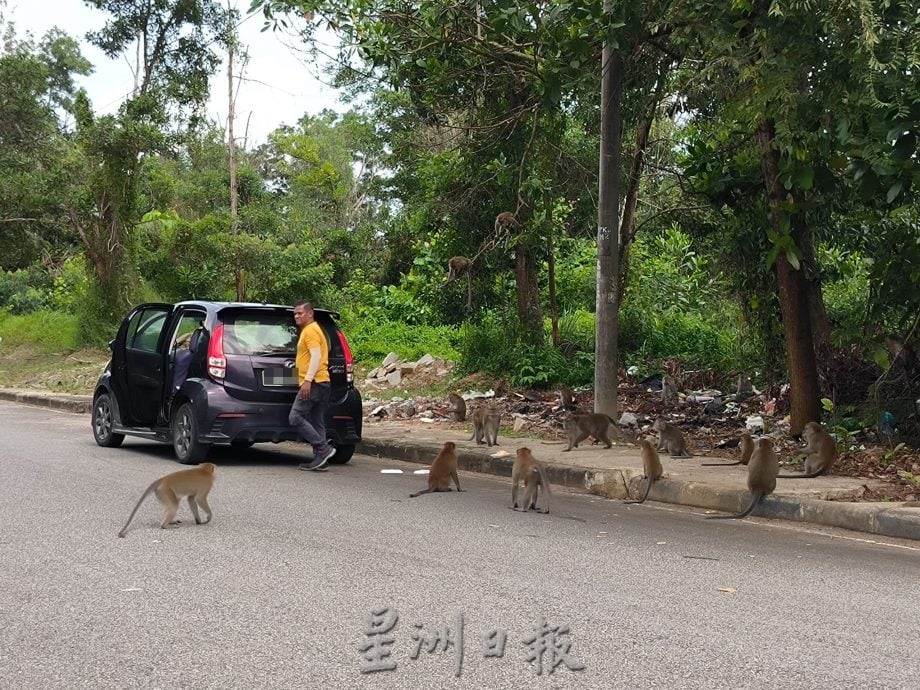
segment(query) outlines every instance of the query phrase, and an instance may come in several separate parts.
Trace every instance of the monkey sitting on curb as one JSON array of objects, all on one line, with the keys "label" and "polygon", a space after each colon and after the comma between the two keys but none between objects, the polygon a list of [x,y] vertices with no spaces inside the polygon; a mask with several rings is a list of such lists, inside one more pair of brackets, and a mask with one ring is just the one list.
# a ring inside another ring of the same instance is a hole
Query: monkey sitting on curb
[{"label": "monkey sitting on curb", "polygon": [[741,512],[733,515],[721,516],[707,516],[706,519],[740,519],[746,517],[764,498],[775,490],[779,467],[778,460],[773,448],[772,443],[769,438],[759,438],[755,444],[755,448],[749,461],[747,485],[752,496],[751,501],[747,508]]},{"label": "monkey sitting on curb", "polygon": [[640,441],[644,472],[644,477],[647,481],[644,493],[640,499],[623,501],[626,503],[641,504],[646,500],[649,494],[652,484],[663,476],[663,469],[659,455],[653,444],[646,439]]}]

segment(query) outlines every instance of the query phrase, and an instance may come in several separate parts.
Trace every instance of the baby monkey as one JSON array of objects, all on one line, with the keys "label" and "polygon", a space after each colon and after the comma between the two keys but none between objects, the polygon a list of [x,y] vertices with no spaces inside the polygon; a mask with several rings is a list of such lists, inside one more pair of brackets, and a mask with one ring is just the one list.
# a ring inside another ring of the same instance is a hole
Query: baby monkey
[{"label": "baby monkey", "polygon": [[653,444],[646,439],[642,439],[640,444],[645,478],[647,482],[644,493],[639,500],[628,500],[624,503],[643,503],[648,497],[652,484],[663,476],[663,469],[659,455]]},{"label": "baby monkey", "polygon": [[740,465],[747,466],[754,449],[754,442],[749,432],[743,432],[740,437],[740,450],[741,452],[739,460],[731,463],[702,463],[701,466],[735,466]]},{"label": "baby monkey", "polygon": [[686,442],[680,429],[666,422],[662,418],[658,418],[653,425],[653,429],[659,434],[659,442],[656,450],[665,450],[671,457],[693,457],[687,448]]},{"label": "baby monkey", "polygon": [[518,449],[512,469],[512,509],[518,510],[517,494],[520,480],[524,482],[523,510],[537,510],[538,490],[541,486],[544,497],[544,509],[537,512],[549,513],[551,492],[543,466],[532,454],[530,449],[524,447]]},{"label": "baby monkey", "polygon": [[[186,496],[196,524],[208,524],[213,516],[207,501],[208,494],[212,488],[216,466],[212,463],[204,463],[194,468],[180,471],[166,475],[155,481],[147,488],[138,501],[122,530],[118,533],[118,537],[124,537],[129,526],[141,504],[151,493],[155,493],[156,497],[165,506],[165,516],[161,524],[161,529],[173,528],[179,523],[175,519],[178,510],[180,497]],[[202,522],[198,509],[199,505],[206,513],[207,519]]]},{"label": "baby monkey", "polygon": [[498,445],[497,437],[501,419],[501,413],[496,407],[483,405],[478,407],[472,414],[472,419],[474,428],[473,433],[469,440],[475,440],[477,444],[483,444],[484,442],[490,447],[493,445]]},{"label": "baby monkey", "polygon": [[761,501],[765,496],[770,494],[775,490],[777,477],[779,468],[778,461],[771,442],[769,438],[759,438],[755,444],[755,448],[749,461],[747,485],[752,497],[751,501],[747,508],[741,512],[733,515],[721,516],[707,516],[707,519],[740,519],[746,517]]},{"label": "baby monkey", "polygon": [[605,443],[605,448],[609,448],[613,445],[608,432],[611,424],[615,424],[614,420],[608,415],[601,413],[589,413],[583,414],[571,413],[566,415],[564,424],[569,444],[563,452],[569,451],[590,436]]},{"label": "baby monkey", "polygon": [[451,491],[450,484],[451,478],[456,486],[458,493],[463,491],[460,487],[458,473],[458,460],[455,443],[449,441],[444,443],[443,447],[430,466],[428,478],[428,488],[409,495],[412,497],[417,497],[423,494],[434,492],[446,492]]}]

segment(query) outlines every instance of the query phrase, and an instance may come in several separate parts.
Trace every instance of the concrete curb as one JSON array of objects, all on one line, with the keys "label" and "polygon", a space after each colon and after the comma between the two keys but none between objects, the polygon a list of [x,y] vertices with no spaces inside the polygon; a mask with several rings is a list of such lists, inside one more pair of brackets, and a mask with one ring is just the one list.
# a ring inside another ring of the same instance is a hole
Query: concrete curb
[{"label": "concrete curb", "polygon": [[[849,503],[816,499],[802,499],[779,495],[770,495],[751,514],[755,516],[803,522],[841,528],[894,538],[920,540],[920,509],[880,503]],[[633,496],[638,492],[642,473],[631,469],[598,470],[545,462],[548,479],[553,484],[611,499],[624,499],[628,497],[627,486],[631,487]],[[749,503],[747,491],[722,488],[698,482],[663,479],[653,485],[649,494],[649,500],[732,513],[739,512]],[[440,448],[439,444],[383,439],[364,438],[358,448],[359,453],[429,465]],[[458,453],[458,464],[461,470],[510,477],[513,457],[493,458],[484,453],[460,449]]]},{"label": "concrete curb", "polygon": [[0,388],[0,400],[49,408],[72,413],[89,414],[92,408],[92,396],[85,395],[57,394],[47,394],[42,392],[19,389],[8,389]]},{"label": "concrete curb", "polygon": [[[900,504],[868,503],[853,503],[770,495],[751,514],[767,518],[805,522],[896,538],[920,540],[920,508],[905,507]],[[624,499],[639,492],[642,473],[632,468],[596,469],[545,462],[548,479],[553,484],[611,499]],[[699,482],[663,479],[652,485],[649,500],[733,513],[742,510],[750,498],[746,491],[715,486]],[[428,465],[441,447],[438,443],[365,438],[357,449],[361,453]],[[86,395],[55,394],[19,389],[0,388],[0,400],[49,408],[72,413],[87,414],[91,412],[93,397]],[[461,449],[458,454],[459,469],[510,478],[513,456],[492,459],[487,452]]]}]

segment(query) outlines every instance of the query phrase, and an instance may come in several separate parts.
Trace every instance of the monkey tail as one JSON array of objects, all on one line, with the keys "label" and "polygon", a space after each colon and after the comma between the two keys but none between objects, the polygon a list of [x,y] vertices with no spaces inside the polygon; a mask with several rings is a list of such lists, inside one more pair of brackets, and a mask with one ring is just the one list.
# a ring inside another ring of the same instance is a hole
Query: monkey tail
[{"label": "monkey tail", "polygon": [[732,515],[716,516],[706,516],[706,519],[740,519],[745,517],[752,512],[752,511],[762,499],[764,495],[762,492],[755,492],[750,503],[746,509],[740,513]]},{"label": "monkey tail", "polygon": [[739,461],[728,463],[701,463],[701,466],[712,466],[725,467],[741,465],[742,463]]},{"label": "monkey tail", "polygon": [[790,478],[795,479],[814,478],[820,476],[824,474],[826,470],[821,470],[808,474],[778,474],[776,478]]},{"label": "monkey tail", "polygon": [[543,487],[547,495],[551,495],[551,492],[547,476],[544,468],[541,463],[537,463],[537,467]]},{"label": "monkey tail", "polygon": [[637,500],[628,500],[623,502],[630,504],[640,504],[644,502],[647,498],[650,492],[651,486],[655,480],[651,476],[646,477],[647,481],[644,492],[641,498]]},{"label": "monkey tail", "polygon": [[429,488],[417,492],[409,495],[409,497],[413,497],[412,498],[425,494],[429,493],[433,490]]},{"label": "monkey tail", "polygon": [[143,502],[155,489],[160,480],[156,480],[147,488],[140,498],[135,506],[122,530],[118,533],[118,537],[124,538],[128,527],[140,506]]}]

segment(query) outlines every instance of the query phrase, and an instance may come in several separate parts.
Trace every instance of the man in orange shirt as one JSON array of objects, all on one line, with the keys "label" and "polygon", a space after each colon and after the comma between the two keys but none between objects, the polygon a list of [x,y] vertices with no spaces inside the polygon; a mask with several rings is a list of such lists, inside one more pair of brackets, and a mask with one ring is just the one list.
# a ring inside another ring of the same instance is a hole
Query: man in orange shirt
[{"label": "man in orange shirt", "polygon": [[294,320],[300,331],[297,347],[296,363],[300,384],[300,389],[289,414],[289,423],[296,428],[303,439],[312,445],[315,459],[310,463],[299,464],[299,469],[317,471],[325,469],[330,458],[334,456],[336,449],[328,444],[325,431],[325,415],[330,399],[330,378],[328,368],[328,342],[322,329],[315,320],[312,304],[306,300],[294,304]]}]

